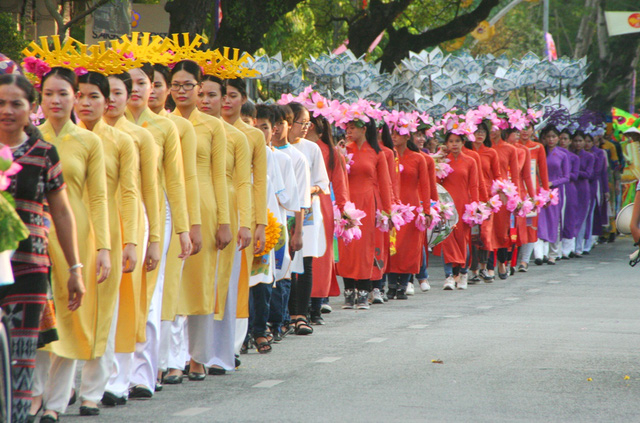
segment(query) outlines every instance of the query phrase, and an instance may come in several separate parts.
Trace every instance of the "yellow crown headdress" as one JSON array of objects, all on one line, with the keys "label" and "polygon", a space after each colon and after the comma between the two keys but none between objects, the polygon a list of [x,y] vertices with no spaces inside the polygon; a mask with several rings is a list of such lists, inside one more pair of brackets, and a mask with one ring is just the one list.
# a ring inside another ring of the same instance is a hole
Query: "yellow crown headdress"
[{"label": "yellow crown headdress", "polygon": [[238,49],[233,49],[233,57],[229,57],[229,47],[224,47],[222,54],[219,49],[213,50],[199,50],[203,43],[207,40],[198,34],[191,41],[188,33],[181,34],[173,34],[170,39],[170,49],[174,53],[173,57],[174,63],[184,60],[190,60],[194,61],[200,65],[204,74],[217,76],[222,79],[230,79],[259,76],[259,72],[246,67],[243,65],[253,59],[248,53],[244,52],[241,56]]},{"label": "yellow crown headdress", "polygon": [[[62,44],[58,35],[51,36],[52,48],[48,43],[48,37],[40,37],[40,45],[33,41],[23,51],[25,57],[25,66],[31,68],[39,66],[31,58],[38,59],[50,67],[62,67],[70,69],[80,74],[90,71],[96,72],[106,75],[118,74],[139,66],[129,51],[125,49],[109,49],[104,41],[96,45],[89,46],[69,37]],[[41,72],[31,72],[27,68],[27,72],[34,73],[38,78],[42,78]]]},{"label": "yellow crown headdress", "polygon": [[168,65],[175,60],[170,48],[171,44],[170,40],[164,38],[159,36],[153,36],[149,33],[144,33],[132,32],[131,37],[124,35],[118,40],[111,41],[112,49],[119,50],[125,50],[132,53],[139,68],[144,63]]}]

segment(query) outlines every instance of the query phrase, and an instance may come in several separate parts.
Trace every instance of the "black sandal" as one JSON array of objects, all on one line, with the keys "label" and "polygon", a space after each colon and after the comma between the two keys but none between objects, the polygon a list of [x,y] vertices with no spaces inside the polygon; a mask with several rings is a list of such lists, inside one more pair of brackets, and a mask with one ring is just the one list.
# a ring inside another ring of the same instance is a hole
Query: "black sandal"
[{"label": "black sandal", "polygon": [[297,335],[308,335],[313,333],[313,329],[305,318],[299,318],[294,321],[295,326],[294,333]]},{"label": "black sandal", "polygon": [[253,340],[251,336],[249,334],[245,339],[240,350],[240,354],[247,354],[249,350],[253,345]]},{"label": "black sandal", "polygon": [[[266,335],[260,335],[262,336],[254,337],[254,344],[258,353],[262,354],[266,354],[271,352],[272,351],[272,347]],[[266,341],[261,342],[257,341],[260,339],[264,339]]]}]

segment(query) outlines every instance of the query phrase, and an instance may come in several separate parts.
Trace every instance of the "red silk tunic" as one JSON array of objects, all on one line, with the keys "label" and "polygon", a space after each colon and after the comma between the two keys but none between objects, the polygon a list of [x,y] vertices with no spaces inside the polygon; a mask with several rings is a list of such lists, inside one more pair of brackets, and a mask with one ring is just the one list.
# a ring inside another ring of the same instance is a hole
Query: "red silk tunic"
[{"label": "red silk tunic", "polygon": [[[516,147],[509,144],[503,140],[500,140],[492,146],[498,154],[500,168],[500,172],[503,179],[509,179],[518,187],[520,183],[520,175],[518,171],[518,160]],[[499,212],[494,215],[494,223],[495,243],[494,248],[507,248],[511,246],[510,227],[510,222],[511,214],[506,208],[506,198],[502,196],[503,205]]]},{"label": "red silk tunic", "polygon": [[[330,194],[319,194],[320,205],[322,211],[326,241],[326,250],[324,255],[313,259],[312,263],[313,267],[312,274],[313,280],[311,297],[318,298],[324,298],[330,296],[337,296],[341,293],[339,287],[336,277],[336,273],[334,257],[334,229],[333,206]],[[343,157],[338,150],[334,148],[334,158],[333,169],[329,165],[329,151],[330,147],[320,140],[317,144],[321,150],[337,206],[341,211],[349,198],[347,173]]]},{"label": "red silk tunic", "polygon": [[384,253],[384,233],[375,227],[376,210],[381,209],[389,214],[391,205],[391,183],[389,178],[388,163],[383,152],[378,153],[365,141],[359,149],[355,142],[351,142],[346,146],[347,152],[353,154],[353,162],[348,175],[349,195],[356,208],[365,212],[367,216],[362,219],[362,236],[360,240],[354,240],[347,244],[339,238],[338,242],[340,259],[337,265],[338,274],[343,277],[360,280],[376,280],[381,279],[386,263],[386,257]]},{"label": "red silk tunic", "polygon": [[[404,204],[419,207],[423,199],[427,199],[425,205],[429,207],[431,198],[430,189],[429,172],[423,154],[406,149],[403,154],[399,155],[400,175],[400,201]],[[420,268],[425,232],[417,229],[414,222],[405,225],[397,232],[396,245],[397,254],[390,257],[389,273],[417,273]],[[429,208],[425,212],[429,213]]]},{"label": "red silk tunic", "polygon": [[[528,196],[532,198],[537,194],[535,193],[531,177],[531,157],[528,148],[518,142],[515,144],[518,154],[519,181],[518,188],[521,199],[524,199]],[[537,226],[532,232],[530,229],[532,222],[532,218],[520,217],[516,217],[517,243],[518,246],[528,243],[537,241]]]},{"label": "red silk tunic", "polygon": [[[502,178],[498,154],[494,149],[486,147],[484,144],[480,144],[475,151],[479,154],[481,161],[481,173],[482,173],[486,191],[488,196],[491,197],[491,187],[494,180]],[[494,250],[496,244],[496,240],[494,228],[494,216],[492,212],[490,218],[483,222],[480,228],[480,236],[483,244],[482,249],[488,251]]]},{"label": "red silk tunic", "polygon": [[479,184],[478,171],[476,163],[474,159],[464,153],[460,153],[456,158],[451,152],[447,157],[450,160],[449,165],[454,169],[441,183],[443,187],[447,190],[453,199],[457,211],[459,216],[459,220],[452,232],[441,244],[437,246],[434,252],[437,254],[441,251],[445,262],[453,264],[455,266],[465,266],[467,255],[467,249],[471,240],[471,227],[462,220],[466,205],[479,200],[478,188]]}]

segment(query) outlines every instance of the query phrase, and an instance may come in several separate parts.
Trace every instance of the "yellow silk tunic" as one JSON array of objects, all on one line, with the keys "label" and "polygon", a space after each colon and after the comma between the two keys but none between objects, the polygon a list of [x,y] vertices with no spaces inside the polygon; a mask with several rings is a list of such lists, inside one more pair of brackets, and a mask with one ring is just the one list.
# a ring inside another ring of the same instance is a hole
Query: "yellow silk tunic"
[{"label": "yellow silk tunic", "polygon": [[[170,206],[173,232],[179,234],[189,231],[189,223],[184,182],[184,175],[182,155],[178,131],[174,123],[167,118],[157,115],[147,107],[141,114],[136,123],[131,112],[128,109],[126,113],[127,119],[146,129],[152,134],[157,146],[159,214],[160,230],[160,246],[164,244],[164,232],[166,213],[164,197],[166,196]],[[154,271],[146,274],[146,303],[143,312],[145,319],[148,314],[151,299],[154,291],[160,265]]]},{"label": "yellow silk tunic", "polygon": [[96,357],[96,326],[98,311],[98,294],[96,272],[96,262],[97,250],[110,248],[110,242],[107,199],[107,180],[102,142],[98,136],[68,121],[57,136],[50,123],[47,121],[39,127],[45,141],[54,145],[58,150],[65,180],[69,201],[75,217],[78,239],[80,262],[84,264],[82,271],[86,291],[82,306],[74,312],[68,311],[68,264],[58,240],[55,226],[51,226],[49,248],[52,264],[52,289],[55,303],[58,335],[60,340],[47,345],[45,349],[63,358],[89,360]]},{"label": "yellow silk tunic", "polygon": [[[200,206],[202,221],[201,229],[202,235],[202,249],[198,254],[188,257],[185,261],[180,287],[179,301],[177,313],[183,315],[206,315],[214,312],[216,266],[218,254],[215,237],[219,224],[230,224],[227,185],[225,174],[226,150],[226,138],[223,125],[219,119],[205,114],[196,109],[191,112],[189,119],[195,129],[197,141],[197,171],[200,194]],[[178,109],[172,113],[179,114]]]},{"label": "yellow silk tunic", "polygon": [[[252,176],[253,190],[252,203],[253,207],[252,220],[252,234],[256,224],[267,225],[267,162],[265,146],[266,144],[263,133],[258,129],[247,124],[238,118],[232,125],[245,134],[249,142],[252,167]],[[238,292],[237,313],[237,318],[248,318],[249,312],[249,288],[250,268],[253,262],[253,248],[247,248],[243,256],[242,269],[240,275]]]},{"label": "yellow silk tunic", "polygon": [[[111,269],[109,277],[98,286],[98,312],[96,324],[96,331],[95,350],[96,356],[101,356],[105,351],[109,332],[119,292],[122,273],[122,262],[123,244],[137,244],[138,209],[137,170],[138,166],[133,139],[128,134],[110,126],[101,120],[94,127],[92,132],[101,138],[103,146],[107,179],[107,202],[109,214],[109,221],[111,249],[110,253]],[[79,126],[84,127],[82,121]]]},{"label": "yellow silk tunic", "polygon": [[[217,271],[215,319],[220,320],[224,319],[224,314],[230,278],[234,262],[234,258],[237,247],[237,233],[240,226],[252,229],[252,212],[253,208],[251,202],[252,189],[251,180],[251,160],[248,141],[243,133],[228,123],[223,122],[227,141],[226,172],[230,214],[232,239],[231,243],[219,254],[219,265]],[[253,249],[252,244],[247,249]]]},{"label": "yellow silk tunic", "polygon": [[[133,139],[135,148],[136,162],[140,166],[136,170],[137,176],[136,180],[138,193],[142,193],[138,198],[138,223],[136,253],[139,262],[132,273],[123,274],[120,286],[120,292],[116,333],[115,351],[119,353],[130,353],[135,351],[135,343],[145,341],[147,315],[143,315],[147,303],[146,288],[146,280],[143,270],[145,264],[143,260],[146,253],[147,242],[159,242],[160,238],[157,171],[157,147],[153,137],[149,131],[129,121],[123,116],[116,123],[114,127],[130,135]],[[146,230],[148,234],[148,241],[144,238]]]},{"label": "yellow silk tunic", "polygon": [[[170,113],[163,109],[158,115],[169,118],[177,127],[180,139],[183,163],[189,220],[191,226],[201,224],[200,203],[199,190],[196,167],[196,159],[197,141],[195,131],[191,122],[184,118]],[[167,256],[163,293],[162,320],[174,320],[177,311],[178,295],[183,265],[183,260],[178,258],[181,251],[180,243],[178,237],[172,237]]]}]

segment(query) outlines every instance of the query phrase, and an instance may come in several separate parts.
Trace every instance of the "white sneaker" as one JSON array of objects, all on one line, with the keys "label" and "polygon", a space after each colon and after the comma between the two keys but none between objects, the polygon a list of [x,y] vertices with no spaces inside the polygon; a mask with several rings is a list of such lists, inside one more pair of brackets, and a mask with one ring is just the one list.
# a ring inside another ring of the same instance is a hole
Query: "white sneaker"
[{"label": "white sneaker", "polygon": [[468,279],[468,274],[460,274],[459,282],[457,284],[457,288],[462,290],[466,290],[467,289]]},{"label": "white sneaker", "polygon": [[428,280],[425,279],[420,282],[420,288],[422,292],[425,292],[430,290],[431,288],[429,284]]},{"label": "white sneaker", "polygon": [[454,276],[450,276],[446,278],[445,281],[443,288],[445,290],[454,290],[456,285],[455,280],[453,277]]},{"label": "white sneaker", "polygon": [[374,288],[371,293],[371,302],[374,304],[383,304],[384,302],[382,295],[379,289],[378,288]]},{"label": "white sneaker", "polygon": [[411,282],[409,282],[406,289],[406,295],[411,296],[415,294],[414,284]]}]

